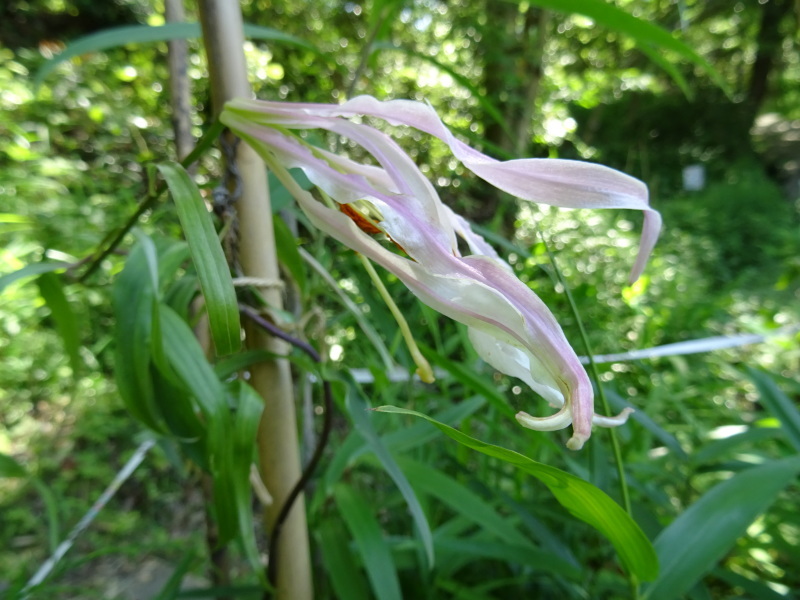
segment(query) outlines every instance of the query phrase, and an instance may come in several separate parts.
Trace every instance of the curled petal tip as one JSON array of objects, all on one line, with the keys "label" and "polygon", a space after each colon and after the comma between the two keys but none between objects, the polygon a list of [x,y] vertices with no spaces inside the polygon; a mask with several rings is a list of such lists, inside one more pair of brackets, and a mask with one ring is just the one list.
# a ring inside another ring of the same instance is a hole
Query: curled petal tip
[{"label": "curled petal tip", "polygon": [[581,450],[588,438],[589,437],[582,434],[575,433],[566,443],[567,448],[574,451]]},{"label": "curled petal tip", "polygon": [[524,427],[530,429],[540,431],[554,431],[566,428],[572,423],[572,415],[566,406],[550,417],[534,417],[523,411],[518,412],[515,416],[516,420]]},{"label": "curled petal tip", "polygon": [[594,415],[592,421],[593,425],[609,428],[622,425],[626,422],[628,418],[635,410],[626,406],[618,415],[609,417],[597,415]]}]

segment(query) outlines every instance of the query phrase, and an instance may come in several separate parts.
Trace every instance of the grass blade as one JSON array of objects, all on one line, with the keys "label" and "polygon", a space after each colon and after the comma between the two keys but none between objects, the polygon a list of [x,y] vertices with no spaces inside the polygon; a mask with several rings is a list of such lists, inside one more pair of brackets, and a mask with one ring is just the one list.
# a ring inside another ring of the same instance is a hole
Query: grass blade
[{"label": "grass blade", "polygon": [[336,597],[351,600],[368,600],[369,596],[366,583],[354,560],[351,553],[343,551],[343,542],[346,538],[346,531],[338,520],[327,519],[317,527],[324,564]]},{"label": "grass blade", "polygon": [[779,420],[786,435],[793,446],[800,452],[800,413],[792,400],[780,390],[772,378],[764,372],[748,367],[748,375],[755,384],[760,394],[760,399],[774,417]]},{"label": "grass blade", "polygon": [[253,569],[262,578],[262,583],[266,583],[264,570],[261,564],[254,528],[252,505],[252,496],[249,478],[257,431],[264,406],[262,398],[252,387],[241,381],[235,381],[230,384],[232,395],[237,398],[236,411],[233,420],[233,435],[228,444],[232,448],[230,469],[232,473],[239,531],[245,554]]},{"label": "grass blade", "polygon": [[156,404],[150,367],[151,361],[151,332],[155,294],[143,244],[141,243],[133,248],[123,270],[113,287],[112,298],[116,322],[114,330],[115,354],[115,378],[119,392],[128,411],[138,420],[154,431],[164,434],[165,428]]},{"label": "grass blade", "polygon": [[[347,386],[345,402],[349,413],[357,430],[366,441],[386,472],[390,476],[397,486],[408,506],[410,512],[419,532],[429,567],[433,568],[434,562],[433,537],[425,514],[407,478],[375,430],[370,419],[369,406],[359,387],[351,380]],[[345,376],[350,374],[341,373]]]},{"label": "grass blade", "polygon": [[379,525],[373,514],[373,508],[351,488],[339,485],[334,491],[334,497],[340,513],[354,541],[363,563],[376,598],[380,600],[402,600],[402,595],[394,561],[389,547],[384,539]]},{"label": "grass blade", "polygon": [[533,544],[508,520],[497,513],[494,508],[479,496],[454,479],[435,469],[409,459],[405,459],[401,462],[404,471],[416,489],[433,496],[460,514],[465,518],[478,524],[487,532],[507,542],[535,550]]},{"label": "grass blade", "polygon": [[40,262],[27,265],[15,271],[0,276],[0,293],[11,284],[20,279],[21,279],[68,268],[70,265],[64,262]]},{"label": "grass blade", "polygon": [[[162,42],[177,39],[191,39],[201,37],[202,32],[199,23],[171,23],[159,26],[139,25],[126,26],[111,28],[79,38],[67,46],[62,52],[45,62],[36,74],[33,81],[35,89],[39,87],[45,79],[60,63],[82,54],[101,51],[129,44]],[[315,46],[297,37],[267,27],[245,24],[244,33],[249,38],[279,42],[311,50],[319,54],[320,52]]]}]

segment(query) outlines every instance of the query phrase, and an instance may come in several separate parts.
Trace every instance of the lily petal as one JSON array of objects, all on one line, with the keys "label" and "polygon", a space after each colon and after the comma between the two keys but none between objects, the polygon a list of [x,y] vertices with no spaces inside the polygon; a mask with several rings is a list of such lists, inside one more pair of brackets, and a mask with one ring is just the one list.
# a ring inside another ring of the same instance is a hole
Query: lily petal
[{"label": "lily petal", "polygon": [[236,108],[260,112],[266,122],[278,123],[290,126],[302,123],[316,127],[327,118],[336,117],[370,116],[380,118],[394,125],[406,125],[434,136],[445,142],[454,154],[467,168],[492,185],[521,199],[566,208],[616,208],[637,209],[646,212],[639,251],[630,275],[630,283],[635,282],[641,274],[657,240],[662,224],[660,214],[649,206],[647,187],[641,181],[605,166],[567,159],[521,159],[499,161],[484,154],[457,139],[443,123],[434,109],[427,104],[409,100],[380,101],[370,96],[358,96],[340,105],[312,104],[293,104],[289,109],[285,103],[236,100]]}]

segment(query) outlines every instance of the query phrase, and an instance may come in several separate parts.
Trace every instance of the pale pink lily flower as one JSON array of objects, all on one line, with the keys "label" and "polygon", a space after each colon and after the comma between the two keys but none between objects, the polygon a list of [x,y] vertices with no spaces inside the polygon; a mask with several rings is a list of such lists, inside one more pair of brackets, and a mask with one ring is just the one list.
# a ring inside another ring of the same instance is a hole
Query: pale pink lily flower
[{"label": "pale pink lily flower", "polygon": [[[517,422],[530,429],[551,431],[573,426],[573,435],[566,446],[579,450],[591,434],[592,425],[610,427],[625,423],[629,409],[612,418],[594,414],[592,384],[552,313],[531,289],[520,281],[486,241],[470,229],[467,222],[442,203],[430,182],[401,148],[385,134],[369,126],[347,120],[355,116],[379,117],[390,123],[410,126],[443,140],[466,167],[491,184],[522,199],[571,208],[631,208],[646,211],[641,248],[632,272],[632,281],[638,277],[657,238],[661,223],[659,214],[648,206],[646,186],[637,180],[607,167],[576,161],[552,159],[528,159],[496,161],[456,139],[429,105],[408,100],[381,101],[363,95],[340,105],[280,103],[238,99],[227,103],[220,120],[248,143],[264,158],[315,226],[392,272],[425,304],[468,326],[470,338],[478,354],[498,371],[520,379],[559,410],[550,417],[534,417],[524,412],[517,413]],[[356,142],[376,160],[379,166],[365,165],[305,143],[291,131],[316,128],[330,131]],[[312,182],[339,205],[340,210],[327,206],[296,185],[285,169],[300,167]],[[375,232],[385,234],[407,257],[376,239]],[[462,238],[471,253],[465,256],[459,250],[457,238]]]}]

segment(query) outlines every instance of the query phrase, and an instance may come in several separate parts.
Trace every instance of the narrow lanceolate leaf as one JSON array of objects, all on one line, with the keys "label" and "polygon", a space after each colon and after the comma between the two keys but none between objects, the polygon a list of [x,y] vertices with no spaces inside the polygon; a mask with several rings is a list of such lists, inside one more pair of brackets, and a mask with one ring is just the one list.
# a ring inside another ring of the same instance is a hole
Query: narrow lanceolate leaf
[{"label": "narrow lanceolate leaf", "polygon": [[[407,505],[417,527],[428,562],[429,567],[433,569],[434,563],[433,537],[429,524],[420,504],[406,476],[401,469],[378,435],[371,422],[368,410],[369,406],[361,391],[354,382],[350,379],[346,394],[346,406],[349,413],[357,430],[366,441],[386,472],[396,484]],[[346,373],[341,376],[347,377]]]},{"label": "narrow lanceolate leaf", "polygon": [[482,453],[502,460],[535,477],[547,486],[556,498],[572,515],[596,528],[613,544],[626,570],[642,581],[653,581],[658,575],[658,561],[652,545],[633,519],[616,503],[602,491],[584,480],[551,466],[538,463],[516,452],[480,441],[418,412],[391,406],[381,406],[376,411],[410,415],[422,418],[430,422],[448,436],[465,446]]},{"label": "narrow lanceolate leaf", "polygon": [[[531,4],[566,14],[579,14],[590,18],[598,25],[629,36],[640,46],[672,51],[705,70],[719,87],[730,94],[729,87],[720,73],[704,58],[693,49],[676,38],[668,31],[654,24],[636,17],[604,0],[532,0]],[[663,67],[663,63],[659,60],[658,64]],[[673,71],[669,70],[670,75],[674,76]],[[683,83],[678,79],[677,84]]]},{"label": "narrow lanceolate leaf", "polygon": [[17,280],[42,274],[64,269],[70,266],[67,262],[41,262],[28,265],[18,270],[0,276],[0,294],[8,286]]},{"label": "narrow lanceolate leaf", "polygon": [[198,276],[206,304],[212,338],[219,356],[237,352],[241,347],[240,324],[236,294],[234,289],[227,262],[209,213],[197,187],[183,167],[176,163],[163,163],[158,167],[172,194]]},{"label": "narrow lanceolate leaf", "polygon": [[240,539],[244,548],[245,554],[255,572],[263,578],[264,570],[261,563],[254,529],[250,480],[250,469],[254,452],[256,434],[264,404],[262,399],[254,389],[244,382],[234,381],[229,387],[232,396],[236,398],[236,412],[233,418],[232,439],[226,443],[232,450],[230,454],[231,462],[230,467],[233,477],[235,502]]},{"label": "narrow lanceolate leaf", "polygon": [[53,321],[57,332],[61,338],[73,373],[73,377],[77,377],[81,366],[80,351],[80,338],[78,320],[64,292],[60,277],[51,272],[42,274],[37,281],[41,295],[50,310]]},{"label": "narrow lanceolate leaf", "polygon": [[341,485],[335,489],[334,496],[339,511],[352,537],[371,584],[374,595],[378,600],[402,600],[402,595],[394,561],[389,547],[384,539],[381,529],[374,515],[375,508],[369,504],[351,488]]},{"label": "narrow lanceolate leaf", "polygon": [[[111,28],[82,37],[68,45],[64,50],[44,63],[34,77],[34,87],[38,87],[49,74],[62,62],[83,54],[101,51],[129,44],[162,42],[177,39],[192,39],[201,37],[201,28],[199,23],[170,23],[162,26],[136,25]],[[278,42],[308,49],[320,53],[315,46],[299,38],[268,27],[244,24],[245,35],[250,38]]]},{"label": "narrow lanceolate leaf", "polygon": [[776,498],[783,488],[792,482],[800,471],[800,455],[771,462],[744,471],[713,488],[684,512],[659,535],[655,542],[655,548],[661,562],[662,570],[660,576],[645,592],[644,597],[649,600],[669,600],[680,597],[688,590],[726,554],[757,516],[764,512]]},{"label": "narrow lanceolate leaf", "polygon": [[580,577],[580,569],[559,556],[537,547],[520,531],[520,527],[510,519],[501,515],[487,502],[467,487],[438,470],[416,461],[404,460],[400,463],[416,489],[435,497],[465,519],[479,524],[485,533],[470,539],[465,538],[451,539],[446,544],[444,536],[438,535],[435,541],[436,549],[446,547],[451,552],[494,558],[520,564],[531,565],[538,569],[573,577]]},{"label": "narrow lanceolate leaf", "polygon": [[335,597],[350,600],[368,600],[369,596],[365,579],[359,570],[351,553],[345,550],[344,542],[347,534],[342,523],[337,519],[325,519],[321,524],[316,527],[316,532],[319,537],[323,560],[329,580],[335,593]]},{"label": "narrow lanceolate leaf", "polygon": [[153,430],[164,433],[166,429],[156,404],[150,367],[151,361],[151,332],[156,293],[152,286],[152,280],[144,249],[141,243],[132,250],[122,272],[114,284],[112,298],[116,322],[114,332],[115,356],[115,377],[120,394],[129,412],[138,420]]},{"label": "narrow lanceolate leaf", "polygon": [[761,401],[775,418],[779,420],[786,435],[793,446],[800,452],[800,413],[792,400],[779,388],[771,377],[764,372],[748,367],[748,374],[758,389]]}]

